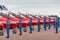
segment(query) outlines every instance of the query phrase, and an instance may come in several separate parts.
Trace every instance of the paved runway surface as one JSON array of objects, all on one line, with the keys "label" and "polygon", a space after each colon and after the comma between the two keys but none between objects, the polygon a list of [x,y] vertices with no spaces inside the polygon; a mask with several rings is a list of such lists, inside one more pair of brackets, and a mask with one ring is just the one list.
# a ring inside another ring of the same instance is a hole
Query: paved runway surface
[{"label": "paved runway surface", "polygon": [[30,34],[29,31],[29,28],[27,28],[28,30],[27,32],[23,32],[23,35],[19,35],[19,30],[17,28],[17,34],[13,34],[12,31],[14,30],[10,30],[10,38],[6,38],[6,30],[4,30],[4,36],[0,36],[0,40],[60,40],[60,27],[59,29],[59,33],[55,33],[55,30],[52,26],[50,30],[47,29],[45,32],[42,26],[41,29],[41,31],[39,32],[37,32],[37,26],[34,27],[35,31],[34,29],[33,33]]}]

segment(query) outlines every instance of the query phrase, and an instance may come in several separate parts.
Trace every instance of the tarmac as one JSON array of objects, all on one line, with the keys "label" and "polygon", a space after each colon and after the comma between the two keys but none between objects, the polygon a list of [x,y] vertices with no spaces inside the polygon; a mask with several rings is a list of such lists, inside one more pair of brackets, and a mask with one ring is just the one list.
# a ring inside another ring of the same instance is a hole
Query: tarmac
[{"label": "tarmac", "polygon": [[[40,32],[37,31],[37,26],[34,26],[34,31],[31,33],[29,33],[29,26],[27,26],[27,32],[23,32],[23,34],[21,35],[19,35],[19,29],[15,29],[17,30],[17,33],[15,34],[12,33],[13,29],[10,30],[10,38],[6,38],[6,29],[4,29],[3,33],[4,31],[4,35],[2,36],[0,36],[0,40],[60,40],[60,31],[58,31],[58,33],[55,33],[55,28],[53,28],[53,25],[49,31],[48,26],[46,32],[43,27],[42,25],[41,28]],[[60,28],[58,29],[60,30]]]}]

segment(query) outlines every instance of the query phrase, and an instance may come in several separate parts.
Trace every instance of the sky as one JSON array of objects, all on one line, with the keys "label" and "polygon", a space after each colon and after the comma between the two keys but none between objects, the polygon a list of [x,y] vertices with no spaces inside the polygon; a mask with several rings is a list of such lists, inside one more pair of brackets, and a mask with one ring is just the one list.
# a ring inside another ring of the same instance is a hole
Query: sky
[{"label": "sky", "polygon": [[27,12],[32,13],[38,14],[39,13],[45,15],[59,15],[60,17],[59,13],[60,15],[60,0],[0,0],[0,5],[5,5],[10,11],[17,12],[19,11],[25,13]]}]

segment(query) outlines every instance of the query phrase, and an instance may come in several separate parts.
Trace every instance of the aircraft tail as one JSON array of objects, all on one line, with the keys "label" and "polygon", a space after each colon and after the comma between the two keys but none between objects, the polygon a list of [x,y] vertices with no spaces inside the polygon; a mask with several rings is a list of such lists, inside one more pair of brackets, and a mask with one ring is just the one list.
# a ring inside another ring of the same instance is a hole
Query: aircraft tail
[{"label": "aircraft tail", "polygon": [[4,5],[0,5],[0,9],[1,11],[4,10],[8,10]]}]

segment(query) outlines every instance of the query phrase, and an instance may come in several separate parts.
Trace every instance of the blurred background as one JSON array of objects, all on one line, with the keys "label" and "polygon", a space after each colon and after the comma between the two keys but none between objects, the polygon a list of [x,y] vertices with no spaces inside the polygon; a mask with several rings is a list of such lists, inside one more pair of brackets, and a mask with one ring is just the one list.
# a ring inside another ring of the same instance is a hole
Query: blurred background
[{"label": "blurred background", "polygon": [[32,13],[38,14],[39,13],[43,15],[56,15],[60,16],[59,13],[60,15],[60,0],[0,0],[0,5],[5,5],[10,11],[14,12],[18,12],[19,11],[25,13],[27,12]]}]

